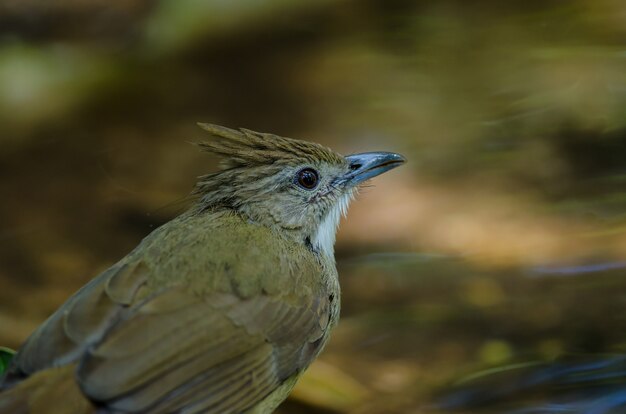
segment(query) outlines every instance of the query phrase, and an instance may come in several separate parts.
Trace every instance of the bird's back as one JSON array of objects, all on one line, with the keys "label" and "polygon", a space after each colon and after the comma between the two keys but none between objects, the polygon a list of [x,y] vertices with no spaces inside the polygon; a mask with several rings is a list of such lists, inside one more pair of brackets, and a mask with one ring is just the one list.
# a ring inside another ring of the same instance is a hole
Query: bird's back
[{"label": "bird's back", "polygon": [[[276,406],[288,393],[292,380],[319,354],[339,313],[339,289],[334,262],[265,227],[250,223],[238,215],[227,211],[185,214],[153,232],[133,252],[78,291],[29,338],[16,356],[3,385],[11,390],[0,393],[0,409],[23,395],[33,398],[33,387],[43,390],[51,384],[74,384],[87,399],[102,409],[129,412],[170,412],[185,409],[191,412],[241,412],[252,409],[262,401],[271,401],[272,393],[278,391]],[[48,412],[56,412],[50,399]]]}]

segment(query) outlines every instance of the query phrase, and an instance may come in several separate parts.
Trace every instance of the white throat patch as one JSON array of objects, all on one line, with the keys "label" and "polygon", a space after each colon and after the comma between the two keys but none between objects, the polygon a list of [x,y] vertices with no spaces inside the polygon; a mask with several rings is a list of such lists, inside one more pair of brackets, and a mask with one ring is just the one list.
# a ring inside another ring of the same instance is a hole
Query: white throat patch
[{"label": "white throat patch", "polygon": [[350,202],[353,197],[353,192],[349,192],[341,197],[328,213],[318,228],[313,239],[312,244],[315,249],[334,259],[334,246],[338,227],[341,217],[346,215]]}]

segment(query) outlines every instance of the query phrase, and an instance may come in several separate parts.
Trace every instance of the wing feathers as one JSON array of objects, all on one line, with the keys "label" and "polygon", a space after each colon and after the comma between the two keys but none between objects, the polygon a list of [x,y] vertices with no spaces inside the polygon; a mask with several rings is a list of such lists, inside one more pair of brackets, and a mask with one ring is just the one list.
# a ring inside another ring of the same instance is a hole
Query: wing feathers
[{"label": "wing feathers", "polygon": [[[170,289],[134,308],[119,321],[96,346],[89,349],[77,371],[81,387],[90,397],[116,410],[136,412],[148,409],[155,412],[169,412],[183,409],[192,412],[240,412],[268,394],[286,379],[309,363],[310,359],[302,360],[303,349],[309,341],[317,338],[319,329],[318,311],[307,306],[295,307],[275,298],[261,296],[245,300],[229,294],[218,294],[203,299],[179,289]],[[244,394],[239,390],[243,388],[249,389]]]},{"label": "wing feathers", "polygon": [[141,288],[147,286],[148,266],[138,263],[115,266],[87,285],[72,298],[35,333],[20,352],[17,371],[28,373],[77,360],[76,378],[82,392],[102,406],[114,411],[133,413],[148,411],[156,413],[181,412],[235,413],[248,410],[309,364],[314,356],[308,344],[321,338],[320,326],[325,326],[320,317],[328,313],[326,298],[310,298],[301,300],[261,294],[245,300],[234,294],[218,293],[200,297],[180,287],[172,287],[146,297]]},{"label": "wing feathers", "polygon": [[146,264],[141,261],[128,264],[123,264],[119,270],[113,274],[106,280],[104,288],[107,296],[114,302],[123,305],[129,305],[133,303],[138,292],[142,286],[146,284],[149,274],[149,270]]}]

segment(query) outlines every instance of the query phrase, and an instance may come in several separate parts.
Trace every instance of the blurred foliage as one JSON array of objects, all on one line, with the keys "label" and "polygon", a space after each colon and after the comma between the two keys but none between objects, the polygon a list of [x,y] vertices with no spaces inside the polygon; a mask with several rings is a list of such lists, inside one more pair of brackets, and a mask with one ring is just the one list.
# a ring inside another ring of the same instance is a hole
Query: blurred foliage
[{"label": "blurred foliage", "polygon": [[626,7],[621,0],[526,1],[294,0],[61,1],[6,0],[0,4],[0,281],[7,288],[0,291],[0,344],[16,346],[75,289],[129,251],[147,232],[185,209],[194,178],[216,167],[213,161],[186,143],[206,138],[194,125],[201,120],[319,141],[345,153],[384,149],[403,153],[411,161],[401,170],[375,180],[376,189],[364,188],[339,233],[337,248],[344,291],[343,320],[320,363],[299,386],[284,412],[423,412],[436,389],[475,371],[531,361],[549,361],[567,353],[623,352],[626,254]]},{"label": "blurred foliage", "polygon": [[5,347],[0,347],[0,375],[1,375],[5,372],[9,365],[15,353],[15,351]]}]

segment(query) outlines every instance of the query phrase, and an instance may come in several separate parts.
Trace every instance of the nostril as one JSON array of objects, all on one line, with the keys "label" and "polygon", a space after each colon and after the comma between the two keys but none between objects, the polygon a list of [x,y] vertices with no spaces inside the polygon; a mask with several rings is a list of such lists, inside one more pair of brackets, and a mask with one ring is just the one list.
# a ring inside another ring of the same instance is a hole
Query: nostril
[{"label": "nostril", "polygon": [[356,163],[350,165],[350,169],[353,171],[360,169],[362,166],[362,164]]}]

